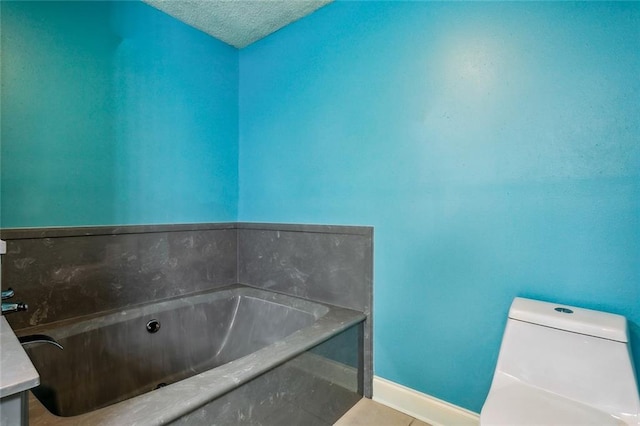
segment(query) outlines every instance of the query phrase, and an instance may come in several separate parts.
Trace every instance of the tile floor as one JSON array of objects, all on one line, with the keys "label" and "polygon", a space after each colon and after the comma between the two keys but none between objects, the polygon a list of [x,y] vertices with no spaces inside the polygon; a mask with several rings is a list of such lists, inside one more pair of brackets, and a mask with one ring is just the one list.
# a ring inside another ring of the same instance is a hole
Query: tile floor
[{"label": "tile floor", "polygon": [[351,409],[334,424],[334,426],[431,426],[426,423],[411,417],[405,414],[378,403],[364,397]]}]

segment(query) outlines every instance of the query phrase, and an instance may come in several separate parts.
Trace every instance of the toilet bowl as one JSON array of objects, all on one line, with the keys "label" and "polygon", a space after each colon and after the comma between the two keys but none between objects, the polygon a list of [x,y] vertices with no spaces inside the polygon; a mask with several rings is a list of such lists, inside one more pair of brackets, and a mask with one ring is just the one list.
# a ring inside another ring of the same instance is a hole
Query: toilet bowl
[{"label": "toilet bowl", "polygon": [[511,306],[490,391],[481,412],[480,422],[481,426],[496,425],[578,426],[591,425],[640,425],[640,401],[629,344],[626,318],[619,315],[515,297]]}]

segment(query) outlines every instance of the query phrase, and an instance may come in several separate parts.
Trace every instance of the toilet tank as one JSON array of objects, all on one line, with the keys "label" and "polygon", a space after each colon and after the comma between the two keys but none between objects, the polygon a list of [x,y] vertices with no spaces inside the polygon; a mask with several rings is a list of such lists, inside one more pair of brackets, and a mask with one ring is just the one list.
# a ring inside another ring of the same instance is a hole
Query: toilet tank
[{"label": "toilet tank", "polygon": [[500,380],[515,380],[598,409],[624,419],[636,416],[640,410],[640,404],[629,345],[626,319],[618,315],[521,298],[516,298],[511,307],[501,347],[493,386],[501,386]]}]

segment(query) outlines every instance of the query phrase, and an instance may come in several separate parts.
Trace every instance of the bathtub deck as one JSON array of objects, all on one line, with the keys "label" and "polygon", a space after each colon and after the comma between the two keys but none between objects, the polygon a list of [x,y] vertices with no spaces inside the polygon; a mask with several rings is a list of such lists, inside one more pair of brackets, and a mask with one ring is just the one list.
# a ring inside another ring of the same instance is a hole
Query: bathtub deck
[{"label": "bathtub deck", "polygon": [[333,426],[430,426],[430,425],[412,417],[366,398],[363,398],[337,421]]}]

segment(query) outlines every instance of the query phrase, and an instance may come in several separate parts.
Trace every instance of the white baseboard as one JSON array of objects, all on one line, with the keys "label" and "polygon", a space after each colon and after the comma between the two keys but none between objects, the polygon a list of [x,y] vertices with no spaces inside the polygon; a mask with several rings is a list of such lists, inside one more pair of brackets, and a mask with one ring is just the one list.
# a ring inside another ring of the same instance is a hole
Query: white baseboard
[{"label": "white baseboard", "polygon": [[428,395],[376,376],[373,377],[373,400],[435,426],[479,426],[479,415],[473,412]]}]

